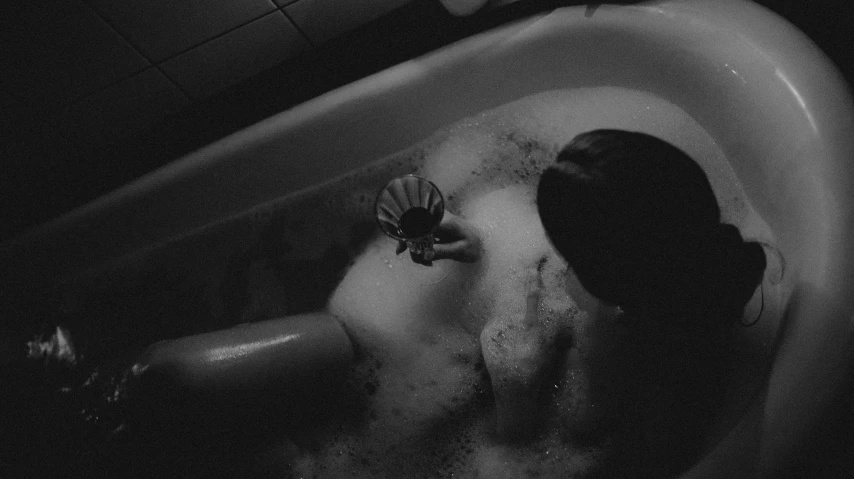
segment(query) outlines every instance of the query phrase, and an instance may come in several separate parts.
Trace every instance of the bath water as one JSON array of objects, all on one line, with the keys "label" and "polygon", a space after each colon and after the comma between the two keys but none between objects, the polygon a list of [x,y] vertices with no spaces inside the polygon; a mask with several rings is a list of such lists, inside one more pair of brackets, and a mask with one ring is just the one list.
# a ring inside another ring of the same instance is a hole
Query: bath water
[{"label": "bath water", "polygon": [[[558,150],[580,132],[606,127],[646,132],[673,143],[694,158],[707,173],[721,206],[723,221],[737,225],[747,239],[774,240],[768,227],[750,206],[736,176],[714,139],[678,106],[644,92],[613,88],[593,88],[543,92],[448,125],[420,144],[382,161],[417,158],[414,172],[434,182],[446,197],[446,209],[471,221],[481,231],[484,256],[473,265],[439,260],[431,268],[412,263],[407,254],[395,256],[395,241],[378,234],[355,261],[329,301],[328,307],[346,326],[360,350],[350,375],[350,388],[365,401],[342,423],[312,431],[310,440],[296,440],[279,450],[294,477],[343,478],[399,478],[470,477],[474,478],[587,477],[595,474],[612,457],[610,429],[600,427],[602,405],[591,390],[598,382],[587,365],[597,355],[595,335],[604,327],[630,344],[618,320],[619,312],[587,294],[546,240],[535,206],[536,183],[542,170],[552,162]],[[521,442],[498,432],[504,403],[535,418],[533,437]],[[536,309],[536,321],[530,322],[531,303]]]}]

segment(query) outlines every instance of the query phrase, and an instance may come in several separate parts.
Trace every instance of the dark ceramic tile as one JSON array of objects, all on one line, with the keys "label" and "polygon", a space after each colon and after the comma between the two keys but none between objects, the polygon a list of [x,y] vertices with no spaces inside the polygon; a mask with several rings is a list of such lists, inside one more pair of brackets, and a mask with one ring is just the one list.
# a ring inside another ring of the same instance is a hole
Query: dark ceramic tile
[{"label": "dark ceramic tile", "polygon": [[155,63],[160,62],[216,36],[275,10],[276,6],[269,0],[86,0],[96,9],[121,33]]},{"label": "dark ceramic tile", "polygon": [[79,143],[94,145],[111,145],[122,141],[126,138],[145,129],[189,104],[188,98],[158,70],[152,67],[128,79],[99,92],[67,107],[52,118],[52,122],[64,137]]},{"label": "dark ceramic tile", "polygon": [[190,95],[198,99],[212,94],[272,67],[309,49],[311,45],[281,12],[277,11],[192,49],[161,64],[163,71]]},{"label": "dark ceramic tile", "polygon": [[86,184],[76,175],[80,172],[79,161],[82,157],[80,149],[68,141],[53,128],[44,123],[32,122],[25,125],[19,125],[16,134],[5,139],[0,145],[0,167],[4,173],[0,177],[0,218],[0,241],[30,227],[54,217],[61,211],[65,211],[70,198],[81,185]]},{"label": "dark ceramic tile", "polygon": [[16,115],[39,116],[128,77],[151,65],[93,11],[79,0],[43,1],[31,3],[14,2],[16,9],[6,5],[0,12],[3,26],[0,38],[4,47],[2,86],[0,90],[4,112],[14,111]]},{"label": "dark ceramic tile", "polygon": [[[351,0],[301,0],[283,7],[284,11],[315,44],[320,44],[352,30],[412,1],[413,0],[375,0],[368,2],[359,2]],[[276,0],[281,5],[287,2]]]}]

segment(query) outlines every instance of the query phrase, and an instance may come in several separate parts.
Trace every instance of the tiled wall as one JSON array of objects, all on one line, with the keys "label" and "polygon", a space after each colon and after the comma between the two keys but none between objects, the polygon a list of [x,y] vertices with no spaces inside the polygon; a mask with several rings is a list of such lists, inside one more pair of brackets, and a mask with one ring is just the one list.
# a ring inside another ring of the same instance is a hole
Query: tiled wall
[{"label": "tiled wall", "polygon": [[[100,145],[136,133],[172,113],[227,87],[327,41],[409,2],[411,0],[11,0],[0,3],[0,132],[34,131],[28,138],[49,138],[76,145]],[[816,25],[833,21],[843,26],[845,18],[830,11],[839,7],[834,0],[794,3],[781,0],[757,0],[758,2],[792,14],[794,19],[818,19]],[[3,141],[15,148],[32,148],[22,138],[4,134]],[[509,3],[513,0],[491,0],[491,4]]]},{"label": "tiled wall", "polygon": [[102,144],[142,130],[175,111],[310,49],[405,4],[410,0],[29,0],[0,8],[0,18],[14,19],[1,37],[8,49],[4,62],[0,120],[30,122],[34,128],[48,130],[76,144]]}]

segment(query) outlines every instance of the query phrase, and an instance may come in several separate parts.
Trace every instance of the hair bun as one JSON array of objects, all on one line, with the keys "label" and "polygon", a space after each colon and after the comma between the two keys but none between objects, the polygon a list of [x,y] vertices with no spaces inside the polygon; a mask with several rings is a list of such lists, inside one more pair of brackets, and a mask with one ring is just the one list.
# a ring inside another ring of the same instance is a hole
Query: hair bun
[{"label": "hair bun", "polygon": [[711,288],[723,294],[716,294],[707,298],[715,302],[720,301],[720,297],[730,299],[718,304],[725,314],[740,316],[745,305],[751,298],[762,279],[766,265],[766,259],[764,250],[758,242],[744,240],[738,228],[731,224],[721,223],[712,230],[706,240],[707,279]]},{"label": "hair bun", "polygon": [[726,223],[719,223],[714,230],[714,234],[719,240],[732,243],[742,243],[743,239],[740,232],[734,225]]},{"label": "hair bun", "polygon": [[719,223],[715,229],[710,238],[719,247],[719,255],[717,259],[723,261],[731,266],[746,272],[759,271],[764,271],[766,264],[766,260],[764,251],[762,247],[758,242],[752,241],[745,241],[737,227],[731,224],[723,223]]},{"label": "hair bun", "polygon": [[749,271],[757,271],[764,272],[767,266],[767,261],[764,249],[760,243],[753,241],[743,243],[743,247],[745,251],[746,262],[749,267]]}]

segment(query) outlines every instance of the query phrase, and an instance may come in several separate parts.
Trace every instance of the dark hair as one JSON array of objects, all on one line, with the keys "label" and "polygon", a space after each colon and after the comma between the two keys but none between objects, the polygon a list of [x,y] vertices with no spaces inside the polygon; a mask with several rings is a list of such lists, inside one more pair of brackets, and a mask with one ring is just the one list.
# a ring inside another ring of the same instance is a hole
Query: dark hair
[{"label": "dark hair", "polygon": [[767,262],[761,244],[744,241],[736,226],[720,222],[720,209],[706,174],[696,162],[675,146],[647,134],[616,130],[595,130],[575,137],[557,156],[556,164],[546,169],[538,184],[537,203],[542,222],[550,241],[572,268],[583,286],[596,297],[620,306],[625,312],[682,317],[705,313],[738,319],[761,280]]}]

